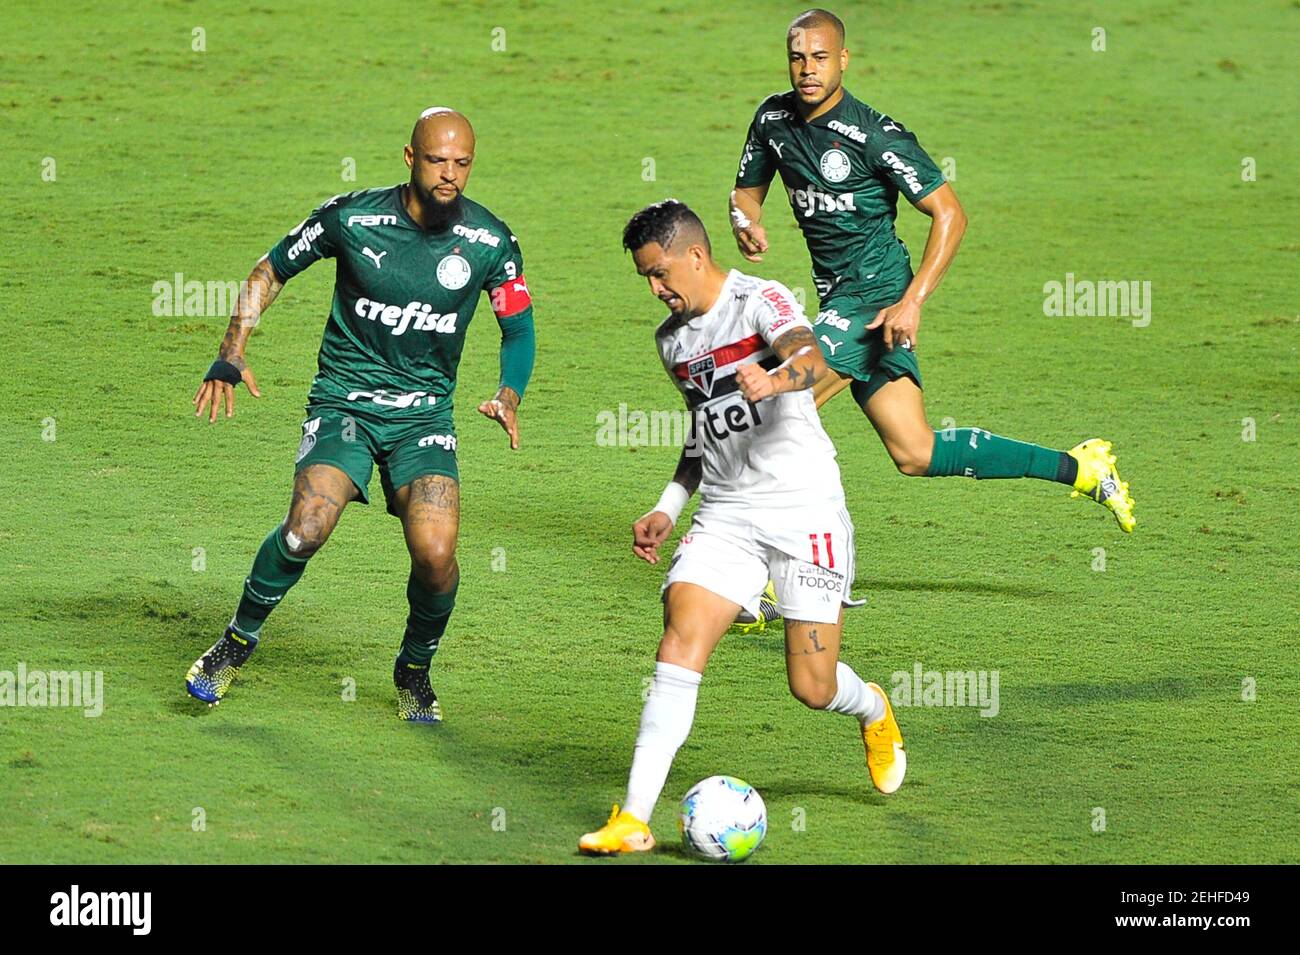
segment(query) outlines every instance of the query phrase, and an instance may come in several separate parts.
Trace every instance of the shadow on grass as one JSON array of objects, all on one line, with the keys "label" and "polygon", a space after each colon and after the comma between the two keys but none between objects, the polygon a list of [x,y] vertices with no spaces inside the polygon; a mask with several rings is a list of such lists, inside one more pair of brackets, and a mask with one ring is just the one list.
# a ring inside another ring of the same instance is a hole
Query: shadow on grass
[{"label": "shadow on grass", "polygon": [[1054,704],[1067,706],[1136,701],[1165,701],[1190,699],[1210,692],[1212,684],[1222,681],[1217,677],[1207,675],[1199,681],[1180,676],[1159,677],[1145,680],[1102,684],[1077,682],[1018,687],[1011,693],[1017,701],[1022,700],[1049,705]]},{"label": "shadow on grass", "polygon": [[966,580],[903,580],[883,579],[879,580],[865,579],[859,576],[855,582],[855,590],[860,592],[858,596],[866,596],[870,607],[870,594],[874,591],[980,593],[1028,598],[1039,598],[1057,596],[1056,592],[1026,587],[1022,584]]},{"label": "shadow on grass", "polygon": [[746,780],[767,799],[781,799],[806,797],[833,798],[850,802],[863,807],[883,806],[888,798],[877,793],[873,788],[864,764],[861,783],[856,785],[832,785],[821,782],[811,783],[807,780],[793,779],[782,779],[764,780],[758,777]]}]

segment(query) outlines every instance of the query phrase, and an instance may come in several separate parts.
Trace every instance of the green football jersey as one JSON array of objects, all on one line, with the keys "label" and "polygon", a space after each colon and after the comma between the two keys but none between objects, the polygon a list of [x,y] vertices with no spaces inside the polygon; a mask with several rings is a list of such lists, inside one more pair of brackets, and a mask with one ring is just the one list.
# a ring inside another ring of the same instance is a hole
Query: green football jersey
[{"label": "green football jersey", "polygon": [[450,411],[460,355],[481,292],[487,291],[498,320],[532,315],[519,244],[507,225],[480,205],[462,196],[462,217],[444,232],[427,231],[411,218],[402,200],[402,185],[341,194],[325,202],[270,250],[268,259],[280,281],[287,281],[321,258],[336,259],[334,296],[318,357],[318,372],[311,385],[309,403],[340,405],[383,417],[410,415],[436,404]]},{"label": "green football jersey", "polygon": [[858,101],[847,90],[833,109],[807,123],[800,117],[794,90],[770,96],[760,105],[751,123],[735,183],[740,187],[768,185],[778,171],[812,259],[814,281],[822,301],[832,292],[853,292],[873,301],[893,303],[902,295],[913,276],[908,251],[894,230],[899,193],[915,204],[943,184],[943,175],[910,132],[896,121]]}]

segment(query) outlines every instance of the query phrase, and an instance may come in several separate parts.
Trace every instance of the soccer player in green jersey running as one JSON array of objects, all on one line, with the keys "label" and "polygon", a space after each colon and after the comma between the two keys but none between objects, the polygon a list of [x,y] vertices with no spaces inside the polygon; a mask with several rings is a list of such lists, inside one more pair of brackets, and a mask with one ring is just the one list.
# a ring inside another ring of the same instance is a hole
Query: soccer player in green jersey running
[{"label": "soccer player in green jersey running", "polygon": [[[897,121],[857,100],[841,84],[849,59],[842,22],[829,11],[814,9],[797,16],[788,30],[787,45],[791,90],[769,96],[759,107],[750,126],[730,203],[733,232],[742,255],[757,263],[768,246],[760,215],[771,181],[778,172],[809,250],[819,302],[816,335],[830,371],[814,388],[818,407],[847,386],[904,475],[934,477],[960,475],[982,479],[1031,477],[1062,483],[1110,509],[1123,532],[1131,532],[1135,524],[1129,486],[1120,480],[1109,442],[1093,438],[1063,452],[970,428],[933,431],[927,423],[915,350],[922,309],[954,257],[967,222],[956,194],[914,136]],[[894,230],[899,194],[932,220],[920,268],[913,274],[907,250]]]},{"label": "soccer player in green jersey running", "polygon": [[519,447],[517,411],[533,367],[535,344],[531,302],[517,240],[505,223],[463,195],[474,158],[475,136],[465,116],[437,106],[421,114],[404,151],[409,183],[334,196],[279,241],[254,267],[215,361],[194,398],[196,416],[233,416],[233,388],[242,381],[256,398],[261,396],[244,354],[249,334],[284,283],[323,257],[337,260],[334,295],[309,396],[288,516],[267,535],[255,558],[234,617],[219,640],[190,668],[185,683],[191,696],[217,704],[258,643],[265,619],[302,575],[310,558],[325,544],[349,501],[367,502],[372,468],[377,464],[389,512],[400,518],[411,562],[406,591],[410,609],[394,671],[399,719],[436,723],[442,716],[428,670],[453,610],[459,578],[456,551],[460,505],[452,399],[465,336],[482,291],[487,291],[501,330],[500,388],[477,409],[507,430],[512,450]]}]

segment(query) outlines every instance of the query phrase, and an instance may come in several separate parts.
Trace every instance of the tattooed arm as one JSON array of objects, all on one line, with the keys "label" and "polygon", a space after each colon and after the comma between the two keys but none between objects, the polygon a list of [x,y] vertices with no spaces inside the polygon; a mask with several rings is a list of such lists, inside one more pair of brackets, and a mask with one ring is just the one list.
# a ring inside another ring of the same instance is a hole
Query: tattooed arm
[{"label": "tattooed arm", "polygon": [[825,362],[809,326],[800,326],[782,335],[772,343],[773,352],[784,361],[769,373],[756,362],[741,366],[736,377],[742,394],[749,402],[756,402],[782,393],[812,388],[815,380],[826,372]]},{"label": "tattooed arm", "polygon": [[[254,397],[262,397],[244,355],[247,339],[265,311],[275,299],[283,284],[276,275],[265,255],[254,267],[240,292],[237,304],[220,347],[218,358],[234,366]],[[209,380],[202,383],[193,400],[196,418],[209,411],[209,423],[214,423],[224,400],[226,418],[233,417],[234,387],[229,383],[218,380]]]}]

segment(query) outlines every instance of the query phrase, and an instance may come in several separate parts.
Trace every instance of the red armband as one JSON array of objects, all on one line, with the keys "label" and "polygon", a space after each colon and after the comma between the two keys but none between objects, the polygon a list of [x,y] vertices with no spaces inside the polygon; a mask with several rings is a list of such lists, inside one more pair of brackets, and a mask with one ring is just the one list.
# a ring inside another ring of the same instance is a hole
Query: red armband
[{"label": "red armband", "polygon": [[520,313],[531,305],[531,298],[524,275],[520,275],[517,279],[510,279],[489,292],[492,308],[498,319],[510,317]]}]

